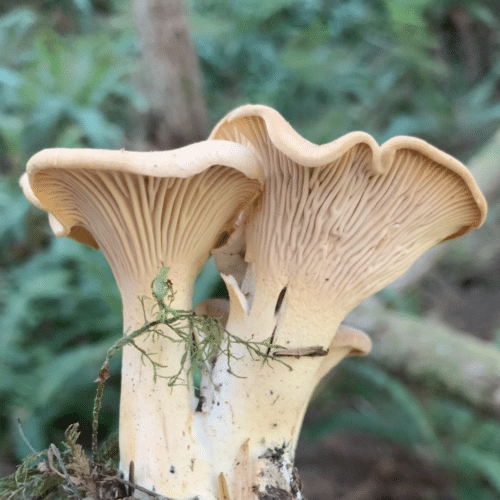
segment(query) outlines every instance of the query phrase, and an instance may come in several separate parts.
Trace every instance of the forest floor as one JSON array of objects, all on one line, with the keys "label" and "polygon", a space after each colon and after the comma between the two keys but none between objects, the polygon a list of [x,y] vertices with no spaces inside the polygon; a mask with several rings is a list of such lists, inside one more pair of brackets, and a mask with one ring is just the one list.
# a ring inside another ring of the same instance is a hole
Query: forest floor
[{"label": "forest floor", "polygon": [[431,462],[419,457],[404,447],[366,434],[346,433],[342,435],[327,436],[314,445],[302,442],[299,446],[296,460],[296,464],[303,482],[303,493],[308,500],[415,500],[420,499],[431,500],[453,500],[452,483],[446,472]]}]

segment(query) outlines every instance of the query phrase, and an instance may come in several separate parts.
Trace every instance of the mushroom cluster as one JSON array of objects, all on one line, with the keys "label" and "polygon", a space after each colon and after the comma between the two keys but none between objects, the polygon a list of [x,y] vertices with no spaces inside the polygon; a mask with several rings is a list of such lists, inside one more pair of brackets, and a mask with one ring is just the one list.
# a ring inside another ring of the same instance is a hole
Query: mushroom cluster
[{"label": "mushroom cluster", "polygon": [[[191,385],[170,388],[141,363],[140,353],[129,347],[124,348],[120,416],[121,468],[126,475],[130,462],[134,462],[136,482],[171,498],[223,499],[302,498],[293,465],[296,444],[309,399],[319,380],[344,357],[369,353],[371,342],[365,334],[340,323],[357,304],[401,275],[432,245],[460,236],[481,225],[486,215],[486,203],[469,171],[457,160],[417,138],[395,137],[380,147],[370,135],[355,131],[321,147],[304,140],[273,108],[249,105],[234,110],[217,124],[207,141],[169,152],[151,153],[54,149],[42,151],[31,159],[21,183],[28,199],[48,212],[52,227],[57,236],[66,236],[104,251],[116,278],[123,300],[125,331],[140,327],[144,320],[139,296],[150,295],[149,286],[160,266],[167,266],[176,293],[174,307],[185,310],[192,307],[193,281],[212,251],[228,290],[230,303],[208,301],[198,306],[201,313],[219,317],[227,333],[246,342],[272,342],[265,359],[250,356],[244,343],[234,344],[232,357],[221,355],[214,359],[195,399]],[[160,337],[142,338],[140,348],[154,355],[159,364],[177,369],[182,353],[178,345]]]}]

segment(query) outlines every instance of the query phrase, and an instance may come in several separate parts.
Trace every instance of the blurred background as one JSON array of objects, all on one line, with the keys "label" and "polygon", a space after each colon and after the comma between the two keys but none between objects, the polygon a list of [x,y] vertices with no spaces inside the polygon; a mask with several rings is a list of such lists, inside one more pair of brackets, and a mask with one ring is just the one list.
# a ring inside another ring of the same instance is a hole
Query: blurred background
[{"label": "blurred background", "polygon": [[[500,49],[500,3],[496,0],[185,0],[1,0],[0,15],[0,476],[9,474],[29,451],[18,430],[19,419],[30,443],[38,451],[60,441],[69,424],[80,421],[82,445],[90,446],[90,426],[96,377],[107,348],[121,335],[121,301],[112,275],[101,253],[52,236],[45,215],[29,204],[17,185],[30,155],[46,147],[128,148],[138,150],[167,149],[205,138],[216,121],[238,104],[259,103],[275,107],[300,133],[313,142],[324,143],[353,130],[366,130],[380,142],[401,133],[420,137],[462,160],[473,172],[490,203],[489,218],[481,229],[425,255],[404,277],[363,304],[349,318],[350,323],[369,332],[375,345],[369,358],[346,360],[320,385],[307,415],[297,459],[308,500],[433,500],[500,500]],[[117,429],[119,390],[119,359],[113,360],[104,398],[99,437],[104,440]],[[198,279],[195,301],[225,293],[210,264]]]}]

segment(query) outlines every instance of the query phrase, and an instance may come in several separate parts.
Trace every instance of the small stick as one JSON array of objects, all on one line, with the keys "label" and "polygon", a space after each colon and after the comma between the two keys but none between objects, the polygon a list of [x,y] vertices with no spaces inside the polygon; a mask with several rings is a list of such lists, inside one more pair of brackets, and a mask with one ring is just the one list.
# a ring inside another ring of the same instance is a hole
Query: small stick
[{"label": "small stick", "polygon": [[98,449],[98,426],[99,414],[101,409],[104,387],[106,381],[109,377],[109,363],[110,362],[106,361],[100,371],[98,377],[95,381],[98,385],[97,391],[94,403],[92,425],[92,459],[94,465],[97,461]]},{"label": "small stick", "polygon": [[115,477],[110,477],[105,479],[105,481],[111,481],[116,480],[121,483],[129,487],[140,491],[149,495],[153,498],[157,500],[175,500],[175,499],[168,497],[163,496],[156,493],[148,489],[138,485],[130,481],[124,479],[117,476],[113,476]]},{"label": "small stick", "polygon": [[20,418],[18,418],[17,421],[18,425],[18,429],[21,436],[25,443],[33,454],[37,454],[37,453],[30,443],[26,436],[22,427],[22,424]]},{"label": "small stick", "polygon": [[280,357],[286,356],[300,358],[298,357],[307,356],[311,357],[320,356],[325,356],[328,354],[328,350],[324,350],[322,346],[313,346],[309,347],[305,347],[286,349],[279,349],[273,352],[273,356]]},{"label": "small stick", "polygon": [[65,479],[68,487],[72,492],[78,500],[84,500],[78,492],[76,485],[72,481],[70,476],[65,466],[59,451],[57,447],[52,443],[48,449],[56,456],[58,463],[64,474]]}]

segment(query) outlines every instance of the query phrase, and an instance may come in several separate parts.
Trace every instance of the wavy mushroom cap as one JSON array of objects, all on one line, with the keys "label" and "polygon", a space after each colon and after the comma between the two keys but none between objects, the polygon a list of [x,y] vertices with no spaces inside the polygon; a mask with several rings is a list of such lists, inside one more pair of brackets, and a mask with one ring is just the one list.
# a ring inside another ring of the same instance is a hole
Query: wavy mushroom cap
[{"label": "wavy mushroom cap", "polygon": [[235,110],[222,119],[210,134],[210,139],[236,142],[249,148],[257,155],[265,171],[266,181],[260,208],[246,230],[246,260],[255,263],[256,273],[272,275],[282,288],[287,286],[287,299],[292,300],[292,288],[314,290],[318,297],[328,297],[330,302],[348,311],[361,301],[398,277],[428,248],[439,242],[458,237],[481,225],[486,215],[486,202],[470,172],[457,160],[420,139],[409,137],[396,137],[379,146],[371,136],[363,132],[352,132],[328,144],[318,146],[302,138],[278,112],[265,106],[249,105]]},{"label": "wavy mushroom cap", "polygon": [[205,141],[172,151],[143,153],[138,152],[80,149],[47,149],[36,154],[28,161],[27,170],[20,182],[27,198],[37,206],[49,212],[51,227],[57,236],[67,236],[95,248],[100,247],[108,258],[118,280],[120,275],[152,277],[161,264],[169,265],[173,260],[198,269],[207,258],[212,247],[230,230],[233,221],[247,204],[251,202],[260,191],[263,175],[255,157],[247,148],[224,141]]}]

